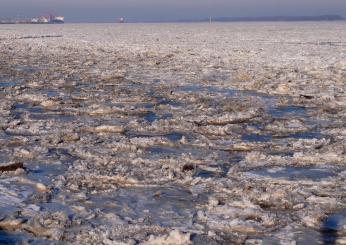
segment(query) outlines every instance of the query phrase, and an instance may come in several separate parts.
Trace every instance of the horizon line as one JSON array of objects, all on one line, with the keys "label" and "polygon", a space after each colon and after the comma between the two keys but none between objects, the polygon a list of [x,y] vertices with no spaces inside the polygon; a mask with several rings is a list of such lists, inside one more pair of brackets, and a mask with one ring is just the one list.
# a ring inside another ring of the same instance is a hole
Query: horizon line
[{"label": "horizon line", "polygon": [[[212,19],[212,22],[298,22],[321,21],[345,21],[346,19],[343,15],[333,14],[325,14],[321,15],[301,15],[297,16],[291,15],[276,16],[272,15],[264,16],[258,16],[250,17],[246,16],[242,17],[234,17],[214,16],[210,16],[202,18],[181,19],[169,20],[132,20],[128,20],[127,21],[125,17],[125,23],[189,23],[208,22]],[[98,23],[116,23],[119,18],[114,18],[114,21],[102,20],[94,20],[90,21],[86,20],[72,21],[65,21],[65,23]],[[4,20],[11,21],[15,21],[19,19],[3,18],[0,17],[0,22]],[[29,20],[27,19],[20,19],[23,20]]]}]

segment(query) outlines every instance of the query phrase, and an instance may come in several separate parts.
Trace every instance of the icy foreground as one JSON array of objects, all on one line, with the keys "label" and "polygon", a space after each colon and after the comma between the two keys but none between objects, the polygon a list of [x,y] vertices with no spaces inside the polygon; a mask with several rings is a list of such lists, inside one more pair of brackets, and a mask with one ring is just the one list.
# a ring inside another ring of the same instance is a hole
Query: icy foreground
[{"label": "icy foreground", "polygon": [[346,244],[346,238],[346,30],[344,22],[319,23],[179,24],[71,25],[58,26],[0,25],[0,243],[107,244]]}]

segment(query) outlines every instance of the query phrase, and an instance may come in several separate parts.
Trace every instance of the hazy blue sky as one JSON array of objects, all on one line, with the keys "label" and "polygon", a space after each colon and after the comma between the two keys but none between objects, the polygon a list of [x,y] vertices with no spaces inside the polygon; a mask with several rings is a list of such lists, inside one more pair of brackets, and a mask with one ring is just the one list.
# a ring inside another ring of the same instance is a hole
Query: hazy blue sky
[{"label": "hazy blue sky", "polygon": [[302,15],[339,14],[346,17],[346,0],[0,0],[0,17],[16,17],[18,14],[24,17],[31,17],[48,12],[54,12],[65,16],[67,20],[73,22],[78,21],[103,22],[112,21],[117,18],[122,16],[131,21],[143,21],[174,20],[183,19],[204,18],[208,16],[227,17],[255,16]]}]

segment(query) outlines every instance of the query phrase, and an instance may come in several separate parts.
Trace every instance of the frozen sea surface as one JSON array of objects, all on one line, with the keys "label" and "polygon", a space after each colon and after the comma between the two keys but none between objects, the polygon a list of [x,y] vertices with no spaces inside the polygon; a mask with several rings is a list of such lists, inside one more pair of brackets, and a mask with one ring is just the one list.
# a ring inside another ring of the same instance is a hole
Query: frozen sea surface
[{"label": "frozen sea surface", "polygon": [[267,23],[115,24],[16,25],[0,25],[0,243],[61,244],[345,244],[346,162],[346,31],[344,22]]}]

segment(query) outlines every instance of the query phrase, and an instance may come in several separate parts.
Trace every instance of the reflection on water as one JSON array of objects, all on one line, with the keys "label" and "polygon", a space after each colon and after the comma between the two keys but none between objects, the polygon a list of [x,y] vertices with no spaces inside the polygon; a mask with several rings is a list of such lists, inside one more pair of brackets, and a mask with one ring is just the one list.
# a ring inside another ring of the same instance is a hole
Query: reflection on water
[{"label": "reflection on water", "polygon": [[346,213],[342,212],[344,213],[339,213],[333,214],[324,219],[321,226],[322,237],[324,244],[336,244],[336,242],[339,236],[345,236],[346,220]]},{"label": "reflection on water", "polygon": [[275,178],[280,178],[290,180],[292,181],[297,180],[308,180],[319,181],[325,178],[332,177],[337,175],[337,169],[333,169],[332,167],[327,168],[307,167],[275,167],[273,168],[268,168],[256,170],[248,172],[249,173],[254,175]]},{"label": "reflection on water", "polygon": [[90,199],[93,203],[92,207],[102,208],[101,209],[104,213],[113,212],[120,216],[126,220],[141,220],[145,223],[163,226],[164,227],[169,227],[173,226],[177,227],[192,226],[191,219],[195,214],[196,212],[195,206],[208,200],[203,196],[199,195],[195,196],[188,190],[182,187],[175,186],[167,187],[161,187],[135,188],[122,188],[105,196],[100,195],[94,196]]}]

